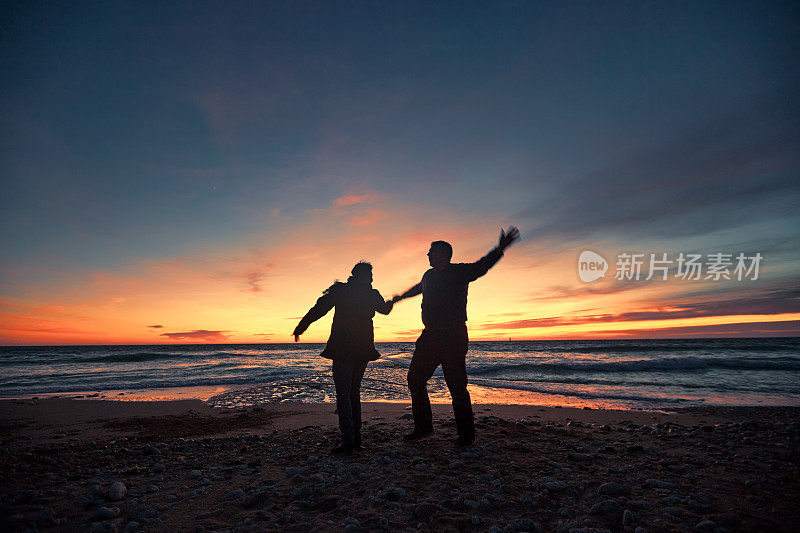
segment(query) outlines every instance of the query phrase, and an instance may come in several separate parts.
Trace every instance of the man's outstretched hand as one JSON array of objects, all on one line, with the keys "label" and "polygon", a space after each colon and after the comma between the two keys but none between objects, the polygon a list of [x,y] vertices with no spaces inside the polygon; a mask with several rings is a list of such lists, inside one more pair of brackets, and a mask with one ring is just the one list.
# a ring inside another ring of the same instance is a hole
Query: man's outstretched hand
[{"label": "man's outstretched hand", "polygon": [[512,244],[519,239],[520,235],[518,228],[514,226],[510,226],[507,231],[501,229],[501,233],[499,239],[498,248],[501,252],[503,251]]}]

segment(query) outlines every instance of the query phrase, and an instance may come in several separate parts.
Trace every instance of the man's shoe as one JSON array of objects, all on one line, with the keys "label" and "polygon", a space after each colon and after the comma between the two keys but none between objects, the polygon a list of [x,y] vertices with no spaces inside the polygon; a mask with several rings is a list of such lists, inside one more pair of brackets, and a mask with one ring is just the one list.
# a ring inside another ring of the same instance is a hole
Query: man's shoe
[{"label": "man's shoe", "polygon": [[355,445],[351,444],[340,443],[332,449],[331,453],[336,456],[347,456],[351,455]]},{"label": "man's shoe", "polygon": [[404,440],[409,441],[415,441],[431,435],[432,435],[434,431],[432,428],[423,430],[418,428],[407,434],[403,436]]},{"label": "man's shoe", "polygon": [[466,447],[470,446],[474,443],[475,437],[474,435],[469,436],[465,435],[459,435],[455,443],[456,447]]}]

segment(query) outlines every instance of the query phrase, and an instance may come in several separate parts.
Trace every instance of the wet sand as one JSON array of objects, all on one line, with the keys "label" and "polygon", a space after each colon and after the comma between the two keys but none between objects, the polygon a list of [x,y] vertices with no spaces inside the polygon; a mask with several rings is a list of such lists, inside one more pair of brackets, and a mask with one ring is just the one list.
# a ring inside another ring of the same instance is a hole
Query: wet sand
[{"label": "wet sand", "polygon": [[123,403],[96,399],[0,400],[0,528],[5,531],[495,531],[715,531],[800,531],[800,407],[719,407],[691,408],[672,413],[502,405],[476,405],[478,438],[471,448],[456,448],[451,408],[435,404],[436,431],[432,437],[407,445],[400,436],[412,427],[407,403],[364,403],[364,447],[350,457],[336,458],[329,455],[338,435],[333,404],[272,404],[244,410],[215,410],[198,400]]}]

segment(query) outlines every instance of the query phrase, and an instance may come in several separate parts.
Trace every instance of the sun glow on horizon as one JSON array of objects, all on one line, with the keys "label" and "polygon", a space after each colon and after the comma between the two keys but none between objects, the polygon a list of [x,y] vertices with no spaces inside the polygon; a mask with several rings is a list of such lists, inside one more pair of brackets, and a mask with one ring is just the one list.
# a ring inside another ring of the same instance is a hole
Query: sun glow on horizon
[{"label": "sun glow on horizon", "polygon": [[[292,343],[291,330],[325,288],[336,279],[345,280],[353,263],[366,258],[374,265],[375,286],[387,299],[416,283],[428,267],[426,253],[430,240],[444,238],[455,244],[454,262],[475,261],[497,242],[491,221],[466,222],[453,213],[440,214],[435,234],[414,221],[413,206],[380,206],[381,196],[374,194],[346,196],[315,212],[307,224],[276,229],[284,239],[264,238],[262,246],[242,245],[210,246],[180,257],[143,261],[120,270],[105,270],[59,279],[60,284],[28,288],[24,297],[0,299],[0,344],[175,344],[198,343]],[[546,243],[522,240],[486,275],[470,285],[468,310],[471,340],[627,338],[665,336],[688,329],[698,336],[715,333],[714,326],[742,325],[742,331],[727,328],[731,336],[774,334],[797,335],[800,313],[751,313],[728,307],[714,314],[714,299],[698,300],[692,304],[673,299],[688,287],[679,280],[618,287],[611,278],[588,286],[577,280],[574,249],[542,255]],[[374,320],[376,341],[414,341],[421,330],[420,297],[399,303],[388,317],[377,315]],[[312,325],[301,341],[318,343],[327,341],[333,311]],[[385,214],[381,221],[365,226],[345,223],[379,206]],[[692,316],[699,301],[710,306],[699,316]],[[755,327],[766,322],[778,325],[776,330]],[[714,284],[702,283],[690,286],[707,289]]]}]

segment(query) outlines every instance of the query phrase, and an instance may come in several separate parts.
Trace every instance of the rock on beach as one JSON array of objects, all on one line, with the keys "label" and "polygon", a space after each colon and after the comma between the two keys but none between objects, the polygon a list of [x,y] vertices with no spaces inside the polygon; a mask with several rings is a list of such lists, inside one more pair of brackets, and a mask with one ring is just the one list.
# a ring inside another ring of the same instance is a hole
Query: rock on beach
[{"label": "rock on beach", "polygon": [[108,490],[108,496],[110,500],[115,501],[119,501],[125,498],[127,492],[127,488],[125,484],[119,481],[114,481],[110,486]]}]

